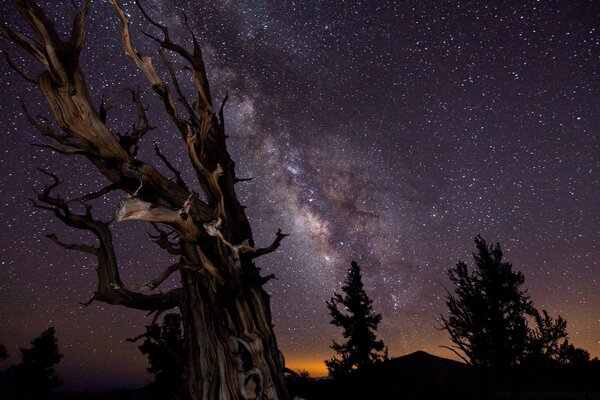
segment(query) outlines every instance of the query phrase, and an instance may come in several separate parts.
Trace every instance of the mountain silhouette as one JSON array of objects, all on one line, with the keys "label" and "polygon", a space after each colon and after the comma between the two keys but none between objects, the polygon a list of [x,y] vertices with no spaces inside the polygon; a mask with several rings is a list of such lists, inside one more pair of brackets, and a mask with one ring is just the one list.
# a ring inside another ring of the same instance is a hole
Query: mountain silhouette
[{"label": "mountain silhouette", "polygon": [[291,379],[289,386],[292,393],[306,400],[396,400],[482,400],[539,398],[556,400],[577,398],[600,399],[600,362],[595,361],[577,367],[560,365],[541,365],[522,367],[504,371],[495,371],[474,367],[461,362],[436,356],[423,351],[418,351],[413,353],[378,363],[367,370],[357,371],[344,379]]}]

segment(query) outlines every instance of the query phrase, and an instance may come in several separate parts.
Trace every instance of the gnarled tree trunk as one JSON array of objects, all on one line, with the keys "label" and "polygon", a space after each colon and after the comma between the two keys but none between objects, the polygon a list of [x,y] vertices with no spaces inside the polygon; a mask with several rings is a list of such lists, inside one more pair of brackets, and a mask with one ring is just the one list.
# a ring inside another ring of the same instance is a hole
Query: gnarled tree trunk
[{"label": "gnarled tree trunk", "polygon": [[[167,28],[155,22],[138,2],[139,9],[148,21],[162,32],[162,38],[151,38],[158,43],[160,57],[171,79],[170,86],[160,78],[150,57],[137,52],[132,42],[127,16],[116,0],[110,0],[121,24],[121,34],[125,52],[141,70],[186,144],[190,162],[204,195],[204,200],[189,189],[180,174],[155,146],[156,154],[175,176],[174,180],[166,178],[151,165],[136,158],[139,140],[152,129],[138,91],[131,91],[138,112],[130,134],[123,136],[113,134],[105,123],[108,107],[101,103],[98,112],[91,103],[83,75],[79,67],[79,56],[85,40],[84,20],[90,4],[86,1],[74,20],[71,36],[68,41],[61,40],[53,25],[33,0],[12,0],[16,8],[35,31],[36,39],[1,24],[0,34],[33,56],[45,69],[37,78],[22,71],[7,57],[7,61],[25,79],[39,86],[53,113],[60,131],[45,122],[27,114],[31,123],[58,144],[38,144],[67,156],[80,155],[87,157],[110,182],[107,187],[77,199],[65,200],[51,193],[59,183],[58,177],[47,172],[54,180],[38,196],[35,206],[49,210],[69,226],[90,231],[99,239],[97,247],[65,243],[54,235],[49,238],[65,248],[87,252],[98,258],[98,287],[89,303],[96,300],[143,310],[157,311],[155,320],[162,311],[177,307],[182,313],[188,358],[185,394],[190,399],[288,399],[283,378],[284,362],[273,333],[268,294],[261,288],[268,279],[261,276],[252,260],[276,249],[285,235],[278,230],[274,242],[266,248],[255,248],[249,223],[236,195],[234,163],[227,152],[223,115],[224,100],[218,113],[214,111],[201,50],[192,32],[193,50],[189,51],[172,41]],[[142,284],[128,284],[121,281],[108,223],[93,218],[90,205],[84,214],[75,214],[68,205],[76,200],[84,203],[113,190],[123,190],[128,196],[116,209],[116,221],[141,220],[152,222],[158,233],[154,238],[157,245],[180,259],[154,279]],[[193,102],[188,101],[182,91],[173,68],[163,50],[170,50],[187,63],[197,95]],[[181,274],[182,287],[165,293],[142,293],[155,289],[175,271]]]}]

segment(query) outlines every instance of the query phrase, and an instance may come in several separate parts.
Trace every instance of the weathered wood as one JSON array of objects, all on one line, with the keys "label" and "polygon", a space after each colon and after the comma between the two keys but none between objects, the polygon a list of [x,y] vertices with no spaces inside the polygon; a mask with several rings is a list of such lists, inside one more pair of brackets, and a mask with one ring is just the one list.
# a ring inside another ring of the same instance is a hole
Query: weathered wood
[{"label": "weathered wood", "polygon": [[[261,286],[271,277],[262,277],[252,260],[278,248],[285,235],[278,231],[272,245],[255,249],[250,224],[235,194],[234,183],[244,180],[236,178],[234,164],[227,150],[223,110],[227,97],[223,101],[217,115],[214,110],[201,49],[186,20],[193,42],[193,50],[189,51],[171,40],[168,29],[153,20],[150,12],[136,2],[144,17],[162,33],[162,39],[148,35],[158,43],[161,61],[171,80],[171,86],[161,79],[150,57],[136,51],[131,36],[128,17],[116,0],[110,0],[120,24],[124,52],[140,69],[185,143],[189,160],[207,202],[202,201],[182,180],[181,175],[156,147],[156,154],[175,175],[175,181],[166,178],[151,165],[136,158],[138,145],[152,128],[138,90],[131,92],[137,111],[130,134],[120,136],[106,126],[107,113],[111,105],[102,103],[98,112],[92,105],[83,74],[79,67],[79,56],[85,41],[84,19],[90,5],[87,0],[76,15],[69,40],[63,41],[40,7],[33,0],[11,0],[35,33],[35,39],[1,24],[0,35],[30,54],[45,69],[36,79],[17,68],[7,55],[8,62],[23,77],[40,88],[62,132],[55,131],[46,121],[40,121],[27,114],[29,121],[45,135],[64,147],[44,143],[40,145],[66,155],[83,155],[110,181],[105,188],[69,201],[52,194],[59,182],[57,177],[49,173],[54,181],[39,194],[33,205],[52,212],[68,226],[93,232],[99,244],[95,246],[64,243],[53,234],[48,237],[63,248],[83,251],[96,256],[98,263],[98,286],[92,300],[157,312],[175,307],[181,310],[188,353],[185,397],[192,400],[227,399],[288,399],[283,378],[284,360],[278,348],[272,326],[269,297]],[[125,191],[127,198],[116,209],[116,222],[138,219],[153,223],[158,232],[153,238],[159,246],[180,259],[144,284],[122,283],[108,223],[93,219],[89,205],[83,215],[73,213],[69,207],[72,202],[84,202],[104,195],[113,190]],[[182,58],[190,72],[197,97],[191,104],[184,95],[165,50]],[[183,287],[165,293],[144,294],[139,292],[154,290],[173,273],[180,273]]]}]

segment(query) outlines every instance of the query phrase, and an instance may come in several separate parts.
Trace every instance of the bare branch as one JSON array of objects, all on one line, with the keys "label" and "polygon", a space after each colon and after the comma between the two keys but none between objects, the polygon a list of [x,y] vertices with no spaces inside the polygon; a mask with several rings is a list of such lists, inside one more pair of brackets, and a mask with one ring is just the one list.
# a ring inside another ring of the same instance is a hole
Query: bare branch
[{"label": "bare branch", "polygon": [[[39,171],[48,176],[52,178],[52,183],[48,185],[47,184],[42,192],[43,196],[48,196],[51,191],[52,190],[61,184],[61,182],[57,175],[53,174],[54,173],[49,172],[42,168],[37,168]],[[40,200],[44,201],[44,199],[40,199]]]},{"label": "bare branch", "polygon": [[199,125],[200,123],[193,109],[190,105],[183,92],[179,84],[173,65],[164,52],[159,48],[159,55],[164,66],[166,67],[174,87],[176,91],[178,96],[178,100],[184,107],[190,116],[195,125]]},{"label": "bare branch", "polygon": [[124,339],[128,342],[132,342],[133,343],[137,342],[141,339],[147,337],[151,328],[151,326],[147,326],[149,327],[146,327],[147,331],[143,333],[131,338],[128,338]]},{"label": "bare branch", "polygon": [[187,185],[183,179],[179,170],[176,169],[170,162],[160,151],[157,143],[153,142],[154,147],[156,155],[160,158],[170,171],[175,175],[176,181],[179,185],[183,187],[187,190],[189,191],[189,189]]},{"label": "bare branch", "polygon": [[109,0],[116,10],[121,22],[121,35],[126,55],[130,57],[135,62],[138,67],[146,76],[152,87],[163,103],[167,112],[178,126],[186,124],[178,115],[175,104],[173,100],[172,95],[167,85],[158,75],[155,69],[152,65],[152,58],[137,52],[133,46],[129,29],[129,21],[127,16],[122,8],[116,0]]},{"label": "bare branch", "polygon": [[[178,128],[187,145],[188,153],[197,177],[209,204],[215,208],[212,214],[212,220],[221,217],[224,221],[224,232],[228,237],[230,217],[227,210],[244,213],[233,192],[234,176],[233,163],[224,146],[225,136],[213,112],[209,86],[207,80],[204,62],[198,42],[194,38],[194,49],[192,53],[171,41],[168,30],[152,19],[142,6],[143,12],[153,25],[160,28],[164,37],[160,43],[161,48],[173,51],[189,63],[193,81],[198,94],[198,99],[191,108],[177,81],[173,67],[161,51],[161,56],[173,81],[173,85],[189,118],[185,119],[179,114],[171,91],[167,85],[158,75],[151,63],[151,57],[137,53],[132,44],[128,17],[116,0],[110,0],[121,21],[121,31],[125,52],[144,73],[163,104],[167,113]],[[249,225],[245,216],[237,222],[249,228],[244,230],[243,238],[250,236]],[[225,170],[228,177],[224,179],[226,196],[218,182]]]},{"label": "bare branch", "polygon": [[187,240],[196,241],[201,237],[205,237],[206,233],[199,229],[195,221],[192,211],[198,208],[198,198],[192,193],[184,203],[180,209],[174,209],[147,202],[135,196],[130,196],[120,204],[115,214],[117,222],[132,220],[139,220],[162,223],[173,227]]},{"label": "bare branch", "polygon": [[62,247],[86,252],[95,255],[98,261],[97,276],[97,290],[89,303],[95,299],[111,304],[118,304],[137,309],[148,310],[170,309],[179,305],[181,301],[181,289],[176,289],[163,294],[143,295],[127,289],[120,279],[117,261],[112,242],[112,236],[108,224],[94,219],[91,214],[91,207],[87,205],[85,214],[81,215],[72,213],[63,199],[51,196],[51,191],[59,185],[60,181],[57,176],[51,173],[40,170],[53,178],[53,182],[45,187],[43,191],[38,194],[39,206],[51,211],[67,225],[75,228],[87,230],[93,233],[99,241],[99,247],[95,247],[63,243],[54,234],[47,235],[51,240]]},{"label": "bare branch", "polygon": [[219,125],[222,130],[224,129],[224,108],[228,99],[229,99],[228,93],[226,93],[226,94],[222,101],[219,111]]},{"label": "bare branch", "polygon": [[282,229],[278,229],[276,233],[276,237],[275,239],[271,245],[265,248],[260,248],[250,252],[250,258],[254,259],[266,254],[270,253],[274,251],[279,247],[281,242],[285,237],[290,236],[287,234],[283,234],[281,230]]},{"label": "bare branch", "polygon": [[237,178],[237,176],[234,180],[235,183],[242,182],[250,181],[254,178]]},{"label": "bare branch", "polygon": [[274,279],[277,280],[275,274],[270,274],[263,277],[260,277],[260,284],[263,285],[270,281]]},{"label": "bare branch", "polygon": [[114,106],[115,105],[114,100],[110,99],[109,99],[108,103],[105,104],[104,99],[104,95],[102,95],[101,103],[99,109],[99,116],[102,122],[106,123],[107,118],[107,114]]},{"label": "bare branch", "polygon": [[37,119],[32,116],[29,111],[27,107],[23,101],[21,101],[21,107],[29,123],[40,132],[44,136],[49,137],[61,144],[75,148],[79,148],[77,144],[67,135],[60,133],[51,127],[49,123],[45,117],[38,116]]},{"label": "bare branch", "polygon": [[112,183],[107,186],[95,192],[76,198],[69,200],[67,203],[79,202],[82,203],[98,198],[106,194],[119,189],[121,185],[118,183]]},{"label": "bare branch", "polygon": [[76,250],[96,255],[98,251],[98,248],[91,246],[75,244],[69,244],[65,243],[58,239],[58,237],[54,234],[47,234],[46,237],[53,241],[56,244],[66,249],[72,250]]},{"label": "bare branch", "polygon": [[1,51],[4,55],[6,61],[9,66],[23,78],[27,81],[34,84],[38,85],[38,80],[30,76],[13,63],[8,53],[4,51]]},{"label": "bare branch", "polygon": [[148,236],[160,247],[165,250],[170,254],[175,255],[179,255],[182,253],[178,243],[173,243],[170,239],[170,235],[177,235],[177,232],[173,231],[168,233],[160,228],[156,223],[152,223],[153,227],[158,231],[158,235],[153,235],[148,232]]},{"label": "bare branch", "polygon": [[39,44],[22,33],[8,28],[5,24],[0,24],[0,36],[11,40],[15,43],[21,48],[33,56],[37,60],[42,64],[47,65],[47,62],[41,47]]},{"label": "bare branch", "polygon": [[184,268],[186,268],[186,265],[179,262],[171,265],[163,271],[155,278],[143,284],[128,284],[124,286],[127,290],[144,291],[151,291],[155,289],[162,283],[171,275],[175,272]]},{"label": "bare branch", "polygon": [[132,126],[132,130],[131,134],[119,135],[119,142],[128,153],[134,156],[136,155],[139,147],[138,144],[139,140],[149,131],[156,128],[150,125],[146,113],[147,108],[142,103],[139,91],[135,89],[128,89],[131,94],[133,103],[135,103],[137,112],[136,118]]},{"label": "bare branch", "polygon": [[38,202],[31,198],[28,199],[34,208],[37,208],[46,210],[54,212],[57,209],[54,207],[46,206],[42,204],[38,203]]},{"label": "bare branch", "polygon": [[469,359],[468,359],[457,351],[455,348],[449,346],[443,345],[439,346],[442,348],[445,348],[451,351],[456,355],[462,359],[466,364],[471,365],[471,363]]},{"label": "bare branch", "polygon": [[185,12],[181,14],[184,21],[184,24],[186,28],[190,34],[194,42],[196,42],[196,37],[192,29],[191,29],[187,15],[186,16]]},{"label": "bare branch", "polygon": [[65,147],[67,148],[62,148],[48,144],[36,143],[29,143],[31,146],[38,147],[48,149],[55,152],[66,156],[77,155],[87,155],[90,153],[85,150],[77,148],[73,148]]},{"label": "bare branch", "polygon": [[142,102],[139,90],[135,89],[128,89],[132,96],[132,100],[136,105],[137,110],[137,114],[136,119],[133,125],[136,136],[140,137],[148,131],[155,128],[149,125],[148,119],[146,113],[147,107],[144,106]]},{"label": "bare branch", "polygon": [[164,38],[161,40],[148,34],[145,34],[159,43],[162,48],[170,50],[178,54],[191,64],[192,68],[190,68],[195,86],[198,92],[198,107],[196,111],[201,115],[206,114],[203,118],[212,116],[212,101],[204,64],[201,49],[195,36],[189,26],[186,16],[184,14],[184,22],[192,36],[194,46],[193,53],[191,53],[178,44],[172,42],[167,28],[153,20],[147,12],[141,5],[140,1],[136,0],[136,4],[146,19],[153,25],[157,27],[162,31]]},{"label": "bare branch", "polygon": [[72,30],[71,35],[69,41],[71,45],[80,50],[82,49],[84,44],[86,35],[84,27],[84,21],[89,9],[90,4],[90,0],[85,0],[83,5],[81,9],[79,9],[73,22]]},{"label": "bare branch", "polygon": [[169,34],[168,29],[164,26],[153,20],[143,7],[140,1],[139,0],[135,0],[135,2],[137,6],[145,18],[153,25],[161,30],[166,40],[169,40]]}]

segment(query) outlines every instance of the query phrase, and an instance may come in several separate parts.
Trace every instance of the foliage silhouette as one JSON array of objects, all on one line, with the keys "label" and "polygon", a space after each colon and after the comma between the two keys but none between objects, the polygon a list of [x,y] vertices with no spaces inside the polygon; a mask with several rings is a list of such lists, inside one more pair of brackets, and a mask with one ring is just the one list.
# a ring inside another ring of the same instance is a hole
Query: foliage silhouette
[{"label": "foliage silhouette", "polygon": [[38,337],[32,340],[30,348],[21,348],[22,362],[18,365],[14,366],[3,372],[0,381],[0,385],[2,398],[11,399],[50,399],[54,388],[58,387],[62,382],[55,373],[54,366],[60,362],[62,356],[59,352],[54,328],[51,327],[46,330]]},{"label": "foliage silhouette", "polygon": [[486,367],[499,368],[507,368],[520,364],[525,356],[528,340],[527,316],[534,314],[533,304],[525,290],[521,289],[524,279],[523,273],[513,270],[511,263],[503,261],[503,254],[499,244],[489,246],[480,235],[474,239],[477,251],[473,253],[476,268],[470,272],[465,262],[459,261],[456,266],[448,271],[449,277],[454,286],[454,293],[448,292],[446,301],[449,311],[448,317],[441,316],[441,327],[449,333],[454,346],[443,346],[451,350],[469,364]]},{"label": "foliage silhouette", "polygon": [[[465,262],[461,261],[448,271],[450,279],[455,286],[453,294],[448,291],[446,301],[449,311],[448,317],[441,316],[441,328],[449,332],[454,347],[442,346],[451,350],[469,364],[496,369],[506,369],[520,365],[537,366],[553,364],[580,364],[589,361],[589,353],[570,344],[567,339],[567,321],[560,316],[556,318],[551,317],[546,310],[538,311],[525,290],[521,288],[525,279],[521,272],[513,270],[511,263],[503,261],[503,254],[499,244],[489,246],[480,235],[474,239],[477,251],[473,254],[476,268],[470,272]],[[528,320],[532,320],[534,327],[530,329]]]},{"label": "foliage silhouette", "polygon": [[166,314],[161,325],[153,325],[149,327],[143,343],[138,347],[141,352],[147,356],[150,365],[147,370],[155,375],[154,387],[156,391],[157,398],[177,398],[181,395],[182,387],[184,383],[186,357],[185,356],[185,344],[181,326],[181,315],[174,313]]},{"label": "foliage silhouette", "polygon": [[566,338],[559,350],[559,361],[563,364],[572,366],[576,367],[580,367],[585,365],[593,361],[598,365],[598,361],[597,357],[592,360],[591,361],[590,354],[587,350],[577,347],[570,343]]},{"label": "foliage silhouette", "polygon": [[290,394],[293,398],[305,398],[307,389],[311,386],[313,381],[308,371],[304,370],[295,371],[286,368],[285,373],[285,378],[287,387]]},{"label": "foliage silhouette", "polygon": [[527,362],[536,364],[555,361],[559,361],[562,355],[561,350],[562,346],[561,342],[565,340],[567,336],[566,328],[567,324],[566,320],[559,316],[555,320],[550,316],[545,309],[540,313],[535,311],[534,316],[536,327],[529,330],[529,341]]},{"label": "foliage silhouette", "polygon": [[576,365],[588,362],[590,358],[589,352],[583,349],[578,348],[568,342],[567,321],[560,316],[554,319],[544,309],[541,313],[534,309],[534,318],[536,327],[529,330],[529,338],[527,352],[526,362],[533,365],[550,364]]},{"label": "foliage silhouette", "polygon": [[330,347],[340,356],[335,356],[325,362],[330,375],[334,377],[346,375],[354,370],[359,370],[376,362],[387,358],[387,348],[383,355],[384,345],[382,340],[377,339],[375,332],[381,320],[381,314],[375,313],[372,308],[372,301],[364,291],[360,266],[353,260],[341,291],[345,294],[335,293],[327,305],[332,318],[330,323],[343,329],[343,337],[347,339],[345,343],[339,344],[334,340]]}]

